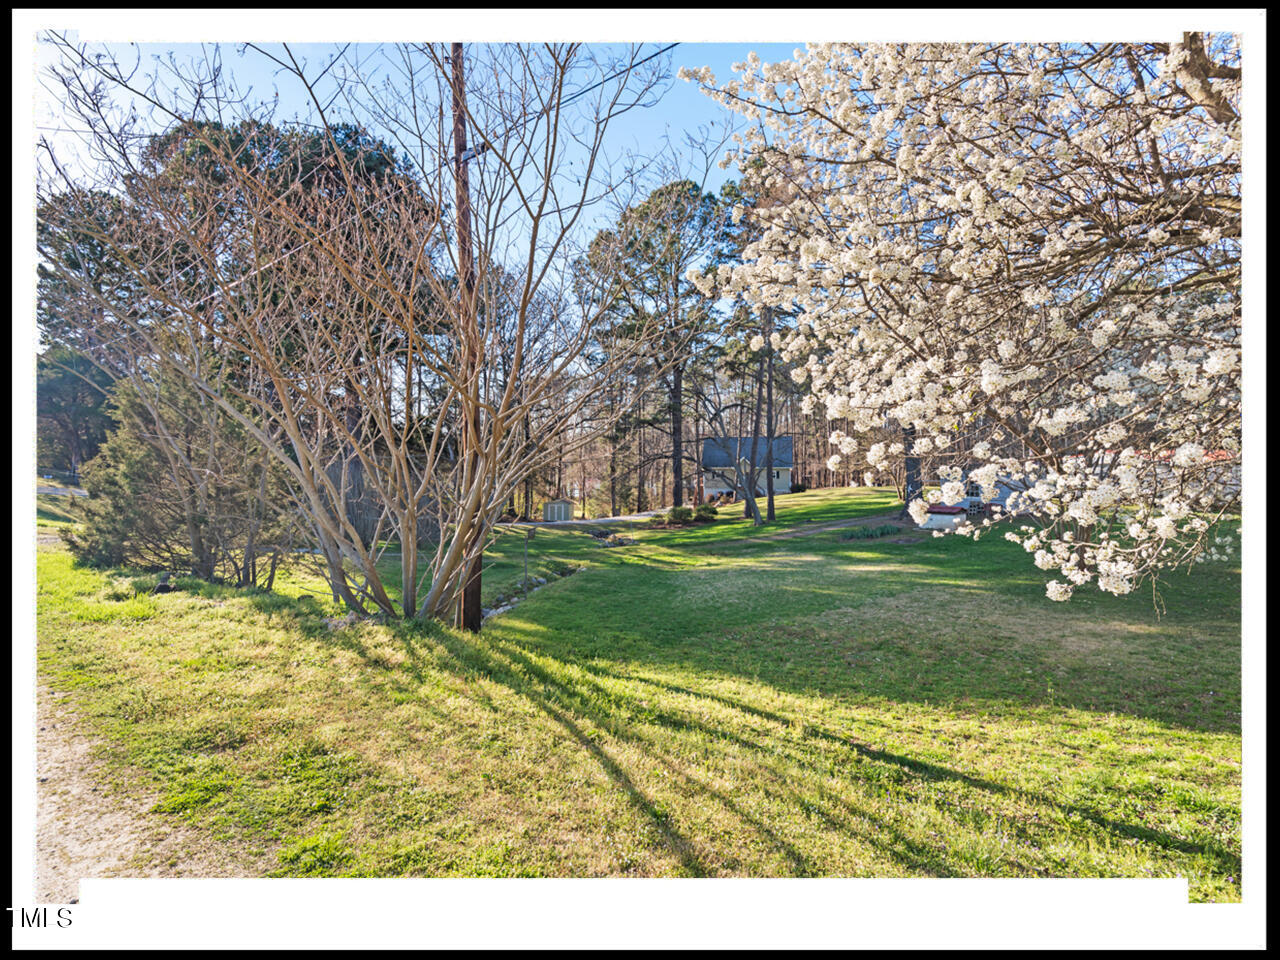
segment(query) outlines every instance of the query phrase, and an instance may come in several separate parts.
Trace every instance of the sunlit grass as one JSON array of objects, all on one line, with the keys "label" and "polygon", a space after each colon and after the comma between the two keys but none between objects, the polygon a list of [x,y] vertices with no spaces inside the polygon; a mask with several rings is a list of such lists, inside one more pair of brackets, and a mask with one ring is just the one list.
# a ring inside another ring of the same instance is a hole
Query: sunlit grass
[{"label": "sunlit grass", "polygon": [[42,494],[36,494],[36,506],[37,526],[54,528],[72,525],[80,521],[75,509],[74,498],[69,496]]},{"label": "sunlit grass", "polygon": [[[39,548],[39,666],[45,683],[66,692],[119,769],[140,772],[160,796],[154,816],[187,819],[224,843],[275,849],[279,875],[428,876],[1187,876],[1195,900],[1240,899],[1239,566],[1216,563],[1167,579],[1159,617],[1148,594],[1119,598],[1084,589],[1067,605],[1043,599],[1043,577],[1017,546],[999,539],[847,540],[836,530],[769,542],[747,523],[728,517],[706,526],[669,531],[634,528],[635,546],[604,549],[584,529],[539,529],[528,546],[531,576],[572,570],[472,636],[435,624],[329,626],[335,608],[321,580],[290,566],[272,596],[179,580],[180,591],[152,598],[145,575],[79,570],[59,545]],[[777,530],[894,511],[893,492],[841,490],[780,497]],[[485,599],[514,593],[523,573],[524,533],[504,532],[486,558]],[[123,614],[140,597],[154,605],[146,618]],[[94,619],[95,611],[115,605],[123,615]]]}]

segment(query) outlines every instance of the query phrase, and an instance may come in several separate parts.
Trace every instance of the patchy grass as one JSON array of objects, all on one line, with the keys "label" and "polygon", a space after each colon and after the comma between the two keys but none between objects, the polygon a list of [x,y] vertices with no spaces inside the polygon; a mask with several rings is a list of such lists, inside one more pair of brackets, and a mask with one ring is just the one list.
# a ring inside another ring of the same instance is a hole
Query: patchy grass
[{"label": "patchy grass", "polygon": [[882,524],[884,525],[854,527],[843,532],[840,539],[847,540],[872,539],[904,532],[897,524]]},{"label": "patchy grass", "polygon": [[[227,842],[276,851],[278,876],[1187,876],[1194,900],[1240,899],[1240,621],[1238,565],[1214,564],[1168,578],[1159,617],[1149,597],[1080,592],[1068,605],[1044,600],[1041,574],[1018,547],[999,539],[843,540],[839,529],[774,542],[745,538],[752,526],[728,517],[698,528],[624,531],[637,545],[604,550],[583,529],[539,530],[530,544],[530,575],[583,567],[488,623],[478,638],[434,624],[359,625],[330,632],[305,576],[281,581],[295,593],[268,595],[179,581],[182,591],[152,598],[148,617],[93,615],[142,598],[146,578],[76,569],[60,545],[39,548],[39,665],[44,682],[69,696],[118,769],[138,772],[158,789],[155,817],[183,818]],[[822,491],[779,498],[778,530],[893,510],[891,491]],[[485,595],[511,594],[522,573],[523,531],[505,532],[486,559]]]},{"label": "patchy grass", "polygon": [[36,506],[37,526],[53,528],[71,526],[79,522],[79,518],[75,511],[74,497],[62,495],[36,494]]}]

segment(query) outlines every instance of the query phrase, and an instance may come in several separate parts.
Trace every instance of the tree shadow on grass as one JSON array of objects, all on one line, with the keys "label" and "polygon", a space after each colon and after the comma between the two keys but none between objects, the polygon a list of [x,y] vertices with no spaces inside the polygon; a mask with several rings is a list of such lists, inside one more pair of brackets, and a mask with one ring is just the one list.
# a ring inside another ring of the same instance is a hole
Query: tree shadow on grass
[{"label": "tree shadow on grass", "polygon": [[[696,856],[693,845],[673,825],[669,815],[642,792],[619,763],[597,741],[583,730],[578,720],[583,718],[618,741],[643,747],[650,758],[657,761],[701,795],[716,801],[767,842],[788,863],[792,876],[813,876],[815,869],[796,848],[757,817],[752,816],[723,791],[719,791],[664,757],[661,746],[641,734],[629,721],[628,713],[612,708],[597,685],[588,682],[589,690],[561,679],[518,648],[509,644],[493,645],[481,640],[472,643],[457,641],[468,649],[468,659],[481,658],[489,662],[489,677],[529,701],[564,728],[585,749],[661,835],[667,850],[679,860],[684,876],[706,876],[710,871]],[[682,719],[657,711],[649,711],[645,720],[672,728],[686,725]],[[723,730],[707,731],[716,739],[735,742],[754,751],[759,746]]]},{"label": "tree shadow on grass", "polygon": [[748,677],[791,692],[883,698],[897,702],[978,702],[1065,707],[1129,715],[1199,732],[1239,733],[1240,642],[1230,634],[1239,582],[1223,575],[1203,577],[1197,588],[1203,597],[1158,617],[1142,598],[1086,594],[1063,606],[1044,599],[1042,579],[1013,544],[982,542],[963,554],[950,545],[929,548],[879,544],[808,543],[779,552],[776,544],[740,545],[692,570],[689,566],[596,570],[566,590],[537,598],[486,625],[486,633],[509,637],[560,660],[578,661],[595,657]]},{"label": "tree shadow on grass", "polygon": [[[639,787],[621,763],[581,725],[584,719],[620,742],[638,744],[648,749],[657,747],[630,729],[621,716],[593,700],[593,691],[585,691],[563,681],[521,651],[507,644],[498,649],[482,640],[471,642],[446,632],[430,630],[432,640],[439,644],[438,652],[445,653],[445,668],[474,672],[502,686],[533,705],[566,732],[595,762],[655,831],[668,853],[679,863],[678,873],[685,876],[706,876],[711,872],[698,856],[694,844],[675,827],[669,814]],[[702,794],[716,800],[750,826],[785,858],[794,875],[813,875],[813,868],[793,846],[771,830],[767,824],[743,811],[732,798],[697,779],[652,750],[650,755]],[[399,633],[408,648],[424,640],[423,630],[410,628]],[[755,748],[749,741],[740,741],[744,746]]]},{"label": "tree shadow on grass", "polygon": [[568,714],[554,707],[548,699],[529,689],[519,690],[512,686],[513,691],[521,693],[570,734],[579,745],[593,757],[615,785],[623,791],[631,805],[644,816],[663,838],[666,847],[680,862],[684,876],[705,876],[707,871],[695,854],[692,844],[672,826],[666,813],[659,808],[637,786],[621,765],[594,739],[586,734]]},{"label": "tree shadow on grass", "polygon": [[[1086,821],[1104,835],[1203,859],[1222,875],[1239,875],[1240,857],[1213,842],[1200,843],[1036,791],[973,775],[946,765],[877,748],[808,721],[715,692],[630,671],[592,645],[595,657],[574,648],[581,637],[540,621],[533,601],[516,617],[480,637],[465,637],[433,623],[405,623],[392,628],[405,653],[405,661],[393,663],[366,643],[358,630],[330,630],[315,600],[253,596],[254,606],[271,616],[287,616],[303,634],[352,651],[384,677],[387,689],[414,701],[440,722],[456,722],[423,691],[441,669],[468,680],[491,680],[537,708],[589,756],[653,830],[680,873],[698,876],[735,869],[735,850],[719,850],[711,862],[631,772],[608,745],[610,740],[637,748],[668,772],[671,782],[723,809],[778,856],[785,872],[804,877],[823,869],[786,837],[787,824],[745,809],[740,799],[694,775],[670,752],[669,740],[686,729],[714,750],[721,743],[727,760],[755,765],[754,791],[777,808],[802,809],[831,831],[856,837],[911,872],[931,876],[987,875],[938,847],[898,829],[882,817],[821,784],[826,765],[813,743],[826,744],[826,759],[851,753],[908,778],[890,778],[905,789],[927,790],[929,785],[955,781],[976,795],[987,794],[1050,811],[1047,822]],[[723,674],[729,666],[722,647],[697,641],[663,647],[629,645],[626,659],[637,664],[677,664],[684,671]],[[739,723],[718,723],[703,712],[636,692],[645,685],[682,697],[707,701],[775,727],[764,745]],[[965,830],[984,829],[994,815],[967,800],[946,810]],[[507,708],[493,702],[479,683],[468,683],[464,694],[500,718]],[[763,670],[755,679],[782,689],[788,687],[786,670]],[[892,700],[910,700],[897,685],[864,692]],[[810,771],[802,790],[791,781],[796,766]],[[1014,872],[1043,873],[1041,865],[1008,863]],[[1039,826],[1017,826],[1033,844]],[[845,768],[852,788],[858,785],[856,768]],[[811,694],[816,685],[806,682],[794,685]]]},{"label": "tree shadow on grass", "polygon": [[330,632],[324,608],[311,596],[292,597],[276,593],[253,589],[246,589],[241,592],[248,597],[251,607],[267,616],[268,623],[277,618],[284,620],[308,639],[314,639]]},{"label": "tree shadow on grass", "polygon": [[[688,870],[700,876],[704,869],[692,855],[690,846],[606,750],[582,729],[580,717],[615,739],[637,746],[698,794],[719,804],[783,858],[791,876],[815,875],[821,870],[766,821],[747,812],[738,801],[675,764],[665,755],[663,746],[644,733],[643,726],[652,725],[672,730],[687,728],[710,741],[732,744],[758,754],[762,745],[702,719],[646,706],[634,713],[635,697],[621,697],[616,689],[605,690],[588,677],[566,680],[514,645],[461,642],[466,661],[487,660],[489,677],[532,702],[564,728],[600,765],[666,838],[666,844]],[[921,783],[956,780],[971,788],[1083,818],[1114,836],[1129,837],[1166,849],[1213,858],[1224,873],[1239,872],[1239,857],[1141,826],[1115,820],[1087,807],[1063,803],[1037,792],[1001,784],[934,763],[892,753],[805,723],[803,737],[815,737],[881,764],[895,766]],[[759,761],[755,787],[775,802],[811,811],[835,831],[860,834],[861,838],[913,872],[931,876],[960,876],[974,873],[948,860],[944,852],[910,837],[881,818],[828,790],[822,790],[825,805],[800,796],[789,784],[788,770]],[[729,698],[577,664],[577,668],[623,681],[655,684],[685,696],[703,697],[787,728],[796,728],[796,719]],[[773,749],[788,762],[809,768],[820,777],[824,770],[805,755],[802,742],[795,740]],[[991,815],[971,804],[961,810],[970,820],[988,821]],[[850,817],[870,825],[871,829],[854,830]],[[1038,872],[1028,865],[1023,872]]]},{"label": "tree shadow on grass", "polygon": [[[457,720],[430,703],[422,688],[440,669],[464,678],[489,680],[536,707],[588,755],[653,830],[655,838],[683,875],[699,876],[739,871],[736,849],[717,849],[711,861],[655,796],[647,793],[608,742],[632,746],[667,772],[670,783],[721,808],[777,855],[785,873],[795,876],[821,875],[824,869],[787,838],[787,824],[746,809],[740,800],[691,772],[670,751],[671,738],[686,730],[709,749],[724,751],[724,760],[757,771],[749,776],[756,794],[778,809],[801,810],[837,834],[854,837],[913,874],[931,876],[991,875],[950,853],[940,837],[937,846],[901,830],[876,813],[823,784],[834,760],[853,752],[871,765],[843,768],[852,788],[865,789],[857,778],[889,769],[896,790],[928,793],[930,783],[957,782],[978,796],[985,793],[1050,812],[1043,822],[1010,827],[1032,847],[1044,845],[1038,831],[1065,820],[1086,821],[1103,834],[1207,860],[1223,875],[1239,875],[1240,858],[1214,844],[1198,843],[1031,790],[981,777],[938,763],[874,747],[801,718],[698,687],[654,678],[596,661],[565,661],[548,655],[544,649],[500,636],[467,637],[434,624],[406,623],[393,631],[406,655],[404,662],[390,663],[384,653],[371,649],[358,631],[336,630],[330,641],[353,652],[386,677],[387,688],[409,697],[442,721]],[[739,722],[718,722],[705,710],[642,694],[645,686],[673,695],[711,703],[774,728],[756,738]],[[1009,816],[978,800],[953,800],[945,813],[966,830],[988,831],[991,819]],[[477,683],[469,683],[465,693],[500,718],[510,708],[494,703]],[[1044,874],[1044,866],[1007,859],[1000,873]],[[802,785],[796,782],[797,767],[808,771]],[[740,869],[759,873],[757,861]]]},{"label": "tree shadow on grass", "polygon": [[[395,633],[406,652],[408,664],[404,669],[419,687],[426,674],[421,647],[430,642],[433,648],[432,665],[446,669],[458,675],[482,678],[498,683],[531,703],[567,733],[593,760],[662,838],[664,846],[680,865],[679,873],[688,876],[705,876],[707,871],[697,857],[693,845],[673,827],[668,817],[636,784],[621,764],[594,738],[585,731],[575,717],[513,668],[513,661],[495,655],[483,642],[470,643],[436,624],[410,622],[399,626]],[[348,635],[337,642],[370,659],[367,647],[354,637]],[[469,694],[481,700],[494,713],[502,712],[479,688],[469,687]],[[415,686],[401,682],[394,684],[397,689],[408,691]],[[543,672],[535,666],[534,677],[543,678]]]},{"label": "tree shadow on grass", "polygon": [[[894,765],[926,781],[955,781],[984,792],[1015,799],[1089,821],[1111,834],[1182,853],[1207,857],[1213,860],[1224,875],[1239,876],[1241,858],[1215,845],[1193,842],[1143,825],[1117,820],[1089,807],[1061,801],[1035,790],[999,783],[932,762],[905,756],[871,746],[806,721],[802,724],[806,734],[856,752],[864,758]],[[685,696],[708,699],[727,707],[785,726],[796,726],[797,719],[745,703],[737,699],[645,677],[612,671],[597,664],[578,665],[588,672],[626,681],[637,681]]]}]

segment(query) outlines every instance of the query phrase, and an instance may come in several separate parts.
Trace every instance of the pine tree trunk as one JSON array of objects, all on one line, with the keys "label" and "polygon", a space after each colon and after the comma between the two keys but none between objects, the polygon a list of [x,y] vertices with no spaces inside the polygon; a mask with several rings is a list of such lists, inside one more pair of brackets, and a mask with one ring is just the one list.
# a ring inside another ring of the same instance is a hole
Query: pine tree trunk
[{"label": "pine tree trunk", "polygon": [[683,367],[677,364],[672,373],[671,402],[672,449],[672,506],[683,506],[682,438],[683,423],[682,412],[683,384]]},{"label": "pine tree trunk", "polygon": [[749,465],[746,489],[747,493],[744,516],[752,519],[757,526],[763,523],[756,500],[756,485],[758,474],[756,463],[760,436],[761,418],[763,402],[764,374],[764,357],[762,356],[758,367],[756,381],[756,400],[748,455]]},{"label": "pine tree trunk", "polygon": [[614,443],[610,452],[609,467],[610,516],[618,516],[617,493],[617,445]]},{"label": "pine tree trunk", "polygon": [[770,522],[775,520],[774,458],[773,453],[774,430],[773,387],[773,358],[772,347],[770,343],[772,316],[772,308],[764,307],[765,325],[764,333],[767,369],[766,382],[766,447],[765,462],[767,499],[766,512],[766,520]]},{"label": "pine tree trunk", "polygon": [[641,427],[637,432],[637,481],[636,512],[645,512],[648,508],[648,501],[645,478],[644,461],[644,431]]}]

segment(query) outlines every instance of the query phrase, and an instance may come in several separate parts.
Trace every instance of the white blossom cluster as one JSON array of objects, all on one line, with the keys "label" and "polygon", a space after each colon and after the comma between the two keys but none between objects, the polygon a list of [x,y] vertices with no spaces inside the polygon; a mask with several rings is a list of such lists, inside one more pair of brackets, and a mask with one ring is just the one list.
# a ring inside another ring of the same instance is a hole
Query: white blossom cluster
[{"label": "white blossom cluster", "polygon": [[[793,311],[801,322],[774,342],[819,409],[849,425],[833,438],[832,469],[858,450],[858,436],[895,422],[913,431],[911,442],[871,444],[862,456],[878,472],[906,455],[929,456],[949,470],[935,499],[957,504],[973,482],[991,502],[1000,484],[1016,489],[1004,509],[1036,523],[1005,534],[1023,545],[1041,569],[1058,573],[1046,595],[1063,601],[1085,582],[1124,595],[1159,568],[1219,555],[1209,531],[1238,504],[1240,451],[1240,183],[1239,46],[1234,36],[1190,34],[1173,44],[811,44],[788,62],[735,64],[741,77],[718,87],[708,70],[684,72],[710,95],[751,120],[731,153],[760,202],[746,212],[761,228],[740,264],[689,277],[709,296],[730,294]],[[976,539],[994,519],[956,528]],[[919,523],[928,509],[922,500],[908,506]]]}]

